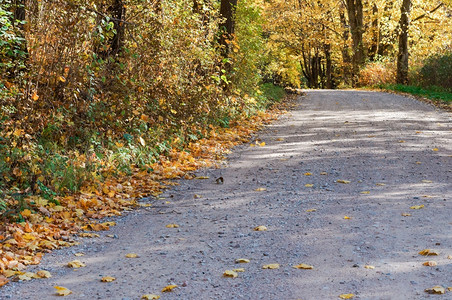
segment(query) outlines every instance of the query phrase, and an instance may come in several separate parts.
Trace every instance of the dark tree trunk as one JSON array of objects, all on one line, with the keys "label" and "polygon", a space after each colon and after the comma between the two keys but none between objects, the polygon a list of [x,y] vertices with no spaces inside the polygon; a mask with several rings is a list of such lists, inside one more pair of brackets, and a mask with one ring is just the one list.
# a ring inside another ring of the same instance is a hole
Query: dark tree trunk
[{"label": "dark tree trunk", "polygon": [[354,87],[357,83],[359,74],[360,67],[364,64],[365,58],[364,54],[363,35],[363,9],[362,0],[346,0],[346,4],[349,21],[350,28],[352,36],[353,44],[352,69],[352,84]]},{"label": "dark tree trunk", "polygon": [[351,83],[352,72],[351,69],[351,57],[349,51],[348,41],[349,37],[349,28],[348,30],[349,25],[347,23],[343,6],[340,11],[340,18],[343,28],[342,38],[343,38],[342,56],[343,64],[343,80],[346,85],[350,85]]},{"label": "dark tree trunk", "polygon": [[222,48],[222,55],[225,59],[228,55],[230,50],[230,42],[233,38],[234,31],[235,25],[234,19],[235,11],[237,4],[237,0],[221,0],[220,13],[220,18],[222,18],[222,22],[220,22],[220,34],[219,43]]},{"label": "dark tree trunk", "polygon": [[13,11],[11,23],[12,23],[15,29],[15,34],[23,40],[15,43],[15,50],[12,58],[15,63],[14,67],[10,68],[8,71],[8,77],[12,78],[16,77],[20,73],[26,70],[26,62],[29,56],[27,43],[25,35],[25,28],[24,24],[26,19],[26,13],[25,0],[14,0],[11,5]]},{"label": "dark tree trunk", "polygon": [[333,87],[332,68],[331,49],[331,45],[329,44],[325,44],[324,46],[324,50],[326,63],[325,70],[326,84],[326,88],[328,89],[332,89]]},{"label": "dark tree trunk", "polygon": [[397,83],[402,84],[408,84],[408,69],[409,59],[408,38],[408,34],[410,22],[411,0],[403,0],[401,11],[401,16],[399,24],[400,28],[399,39],[399,49],[397,59]]},{"label": "dark tree trunk", "polygon": [[373,61],[375,61],[378,51],[380,33],[378,15],[378,6],[374,3],[373,7],[372,8],[372,17],[373,19],[371,25],[371,33],[372,37],[371,44],[368,54],[369,58]]},{"label": "dark tree trunk", "polygon": [[125,22],[125,16],[126,10],[124,4],[122,0],[114,0],[113,5],[109,7],[109,11],[112,17],[115,32],[116,32],[110,42],[110,51],[109,55],[114,56],[119,55],[122,50],[124,44]]}]

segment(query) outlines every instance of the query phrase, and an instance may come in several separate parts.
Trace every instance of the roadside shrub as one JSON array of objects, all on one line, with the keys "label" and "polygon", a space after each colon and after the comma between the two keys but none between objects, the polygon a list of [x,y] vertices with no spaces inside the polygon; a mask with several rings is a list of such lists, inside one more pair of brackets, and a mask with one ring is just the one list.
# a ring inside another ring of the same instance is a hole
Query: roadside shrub
[{"label": "roadside shrub", "polygon": [[434,86],[438,86],[450,91],[452,91],[452,51],[444,54],[437,54],[432,56],[428,58],[418,72],[417,77],[420,84],[425,87]]},{"label": "roadside shrub", "polygon": [[371,62],[366,65],[360,72],[359,85],[364,86],[375,86],[387,84],[391,84],[395,83],[396,77],[396,68],[394,62]]}]

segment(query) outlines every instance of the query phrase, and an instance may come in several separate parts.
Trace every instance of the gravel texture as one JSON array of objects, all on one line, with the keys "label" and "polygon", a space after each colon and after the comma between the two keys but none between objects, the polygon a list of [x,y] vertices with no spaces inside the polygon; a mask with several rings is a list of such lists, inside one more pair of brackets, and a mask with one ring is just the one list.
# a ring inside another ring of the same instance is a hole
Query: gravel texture
[{"label": "gravel texture", "polygon": [[[47,254],[41,264],[29,271],[44,269],[52,272],[53,278],[11,283],[0,290],[0,299],[56,299],[53,286],[65,286],[74,292],[66,299],[139,299],[144,294],[160,294],[162,299],[337,299],[340,294],[354,293],[356,299],[452,299],[452,291],[440,296],[427,294],[423,290],[437,285],[452,286],[452,224],[452,136],[450,114],[409,98],[377,92],[323,90],[306,92],[306,96],[299,97],[295,108],[255,136],[251,142],[267,143],[264,147],[245,145],[235,148],[224,168],[199,171],[199,176],[209,176],[204,180],[180,181],[180,185],[167,191],[160,200],[148,199],[152,206],[131,212],[115,220],[118,224],[99,238],[81,239],[81,245]],[[88,266],[76,270],[65,267],[68,261],[79,259]],[[244,268],[237,278],[223,278],[223,271]],[[426,248],[438,251],[440,256],[424,257],[417,253]],[[313,265],[313,270],[302,270],[291,267],[301,263]],[[162,294],[161,289],[170,284],[179,285],[171,292]],[[116,276],[116,281],[107,284],[100,281],[103,276]],[[263,264],[280,263],[280,269],[262,269]],[[422,266],[429,259],[439,263],[436,267]],[[237,264],[235,259],[248,258],[251,263]],[[253,231],[259,225],[267,226],[268,231]],[[126,253],[137,253],[139,258],[125,258]],[[165,228],[170,223],[179,224],[180,228]],[[74,257],[75,252],[85,252],[85,257]],[[409,209],[416,205],[425,205],[421,210]],[[224,179],[223,185],[215,182],[220,176]],[[351,182],[338,183],[337,179]]]}]

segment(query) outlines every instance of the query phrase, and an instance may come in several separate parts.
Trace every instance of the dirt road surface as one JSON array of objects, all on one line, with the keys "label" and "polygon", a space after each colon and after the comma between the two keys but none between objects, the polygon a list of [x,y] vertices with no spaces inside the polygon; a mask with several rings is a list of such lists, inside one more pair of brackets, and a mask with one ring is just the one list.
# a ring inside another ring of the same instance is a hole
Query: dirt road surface
[{"label": "dirt road surface", "polygon": [[[423,291],[437,285],[452,287],[452,127],[450,114],[409,98],[389,94],[361,91],[324,91],[309,91],[297,100],[296,108],[253,137],[252,144],[266,142],[264,147],[245,145],[235,148],[224,168],[200,171],[198,175],[210,178],[202,180],[180,181],[180,185],[166,192],[160,200],[148,199],[152,206],[131,212],[114,220],[119,224],[98,238],[82,239],[79,246],[61,250],[45,256],[42,264],[29,270],[34,271],[43,269],[51,272],[53,278],[11,283],[0,290],[0,299],[56,299],[54,286],[63,286],[73,291],[66,299],[140,299],[143,294],[158,294],[163,299],[338,299],[341,294],[354,294],[356,299],[452,299],[452,291],[442,295],[430,295]],[[87,266],[76,270],[68,268],[65,264],[75,259],[81,260]],[[237,278],[224,277],[223,272],[243,267]],[[426,257],[417,253],[424,249],[432,249],[440,255]],[[312,265],[314,269],[296,269],[292,267],[301,263]],[[164,287],[173,284],[179,286],[171,292],[161,293]],[[108,283],[99,281],[104,276],[116,277],[115,281]],[[279,269],[263,269],[264,264],[280,264]],[[438,266],[429,267],[422,264],[432,259]],[[267,226],[268,231],[254,231],[255,226]],[[249,259],[249,263],[237,264],[236,259]],[[138,258],[125,258],[127,253],[136,253]],[[180,228],[167,228],[166,224],[178,224]],[[220,176],[224,179],[223,185],[215,182]],[[74,257],[77,252],[86,253],[81,257]]]}]

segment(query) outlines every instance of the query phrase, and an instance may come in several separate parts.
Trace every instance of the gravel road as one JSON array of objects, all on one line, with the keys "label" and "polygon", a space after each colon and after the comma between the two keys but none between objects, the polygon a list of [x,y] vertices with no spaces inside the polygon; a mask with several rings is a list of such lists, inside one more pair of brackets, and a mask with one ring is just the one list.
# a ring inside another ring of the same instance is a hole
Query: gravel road
[{"label": "gravel road", "polygon": [[[199,171],[198,175],[209,179],[184,181],[163,195],[166,199],[148,200],[153,206],[131,212],[114,220],[119,224],[98,238],[82,239],[79,246],[61,250],[45,256],[42,264],[29,270],[49,270],[53,278],[11,283],[0,290],[0,299],[56,299],[54,286],[62,286],[74,291],[66,299],[138,299],[145,294],[158,294],[163,299],[338,299],[341,294],[354,294],[356,299],[452,299],[452,290],[444,295],[430,295],[423,291],[437,285],[452,287],[452,136],[451,115],[410,98],[377,92],[323,90],[306,92],[306,96],[299,97],[295,108],[254,137],[252,142],[265,143],[264,147],[245,145],[235,148],[224,168]],[[87,267],[74,270],[64,266],[73,259],[80,259]],[[237,278],[224,278],[223,271],[244,268]],[[432,249],[440,255],[425,257],[417,253],[424,249]],[[312,265],[314,269],[296,269],[292,267],[301,263]],[[104,276],[114,276],[116,280],[107,284],[99,280]],[[179,286],[171,292],[161,293],[164,287],[172,284]],[[262,269],[263,265],[278,263],[280,269]],[[429,260],[437,261],[437,266],[429,267],[422,264]],[[267,226],[268,231],[254,231],[255,226]],[[250,259],[249,263],[237,264],[236,259]],[[128,253],[138,253],[138,258],[125,258]],[[167,224],[178,224],[180,228],[166,228]],[[220,176],[224,179],[223,185],[215,182]],[[83,252],[86,256],[74,257],[77,252]],[[424,205],[420,210],[409,208]]]}]

